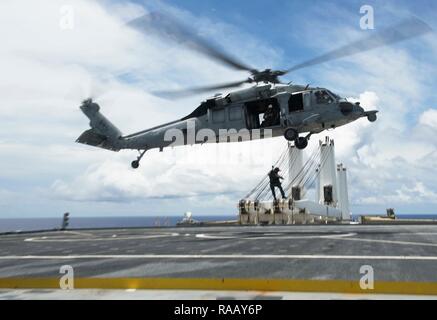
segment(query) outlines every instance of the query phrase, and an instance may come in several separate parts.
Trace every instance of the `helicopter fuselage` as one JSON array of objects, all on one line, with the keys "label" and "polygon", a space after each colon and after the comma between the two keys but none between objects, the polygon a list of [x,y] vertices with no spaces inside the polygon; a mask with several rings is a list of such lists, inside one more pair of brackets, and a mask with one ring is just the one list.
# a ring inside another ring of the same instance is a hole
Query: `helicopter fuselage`
[{"label": "helicopter fuselage", "polygon": [[[123,136],[117,128],[99,112],[99,106],[92,101],[84,102],[81,108],[91,121],[91,129],[86,131],[78,138],[77,142],[88,144],[116,151],[123,149],[135,149],[144,151],[156,148],[161,150],[167,147],[207,143],[221,143],[253,140],[272,137],[283,136],[289,140],[293,140],[298,148],[305,148],[310,135],[341,126],[354,121],[362,117],[366,117],[372,122],[376,120],[376,111],[366,111],[357,103],[348,102],[324,88],[310,88],[296,85],[276,86],[268,85],[259,85],[246,89],[232,92],[225,96],[218,95],[205,101],[189,115],[181,119],[129,135]],[[308,133],[306,137],[298,137],[303,133]]]}]

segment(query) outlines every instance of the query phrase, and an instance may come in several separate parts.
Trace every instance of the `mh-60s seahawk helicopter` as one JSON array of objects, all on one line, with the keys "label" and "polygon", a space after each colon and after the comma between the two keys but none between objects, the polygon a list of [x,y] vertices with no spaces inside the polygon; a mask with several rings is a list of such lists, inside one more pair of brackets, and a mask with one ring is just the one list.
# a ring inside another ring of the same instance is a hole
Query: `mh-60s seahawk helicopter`
[{"label": "mh-60s seahawk helicopter", "polygon": [[[157,30],[220,62],[239,70],[247,70],[252,76],[242,81],[212,86],[193,88],[183,91],[160,93],[172,97],[184,96],[188,93],[197,93],[240,86],[246,83],[255,83],[253,87],[231,92],[225,95],[217,94],[203,102],[190,114],[180,119],[129,135],[125,135],[100,113],[100,106],[91,99],[85,100],[80,108],[90,120],[91,129],[82,133],[77,142],[115,151],[123,149],[134,149],[139,151],[139,156],[131,164],[133,168],[138,168],[140,161],[147,150],[158,148],[162,151],[165,147],[197,143],[238,141],[242,131],[249,132],[248,139],[283,136],[289,141],[294,141],[295,146],[300,149],[305,148],[311,135],[352,122],[363,117],[373,122],[377,119],[376,110],[366,111],[361,107],[359,102],[352,103],[325,88],[311,87],[307,85],[281,84],[279,77],[296,70],[401,41],[430,32],[431,28],[424,22],[416,18],[409,19],[395,26],[383,30],[364,39],[359,40],[285,70],[273,70],[267,69],[260,71],[250,67],[218,49],[174,19],[162,14],[148,14],[129,22],[131,26],[140,31]],[[180,140],[174,135],[169,140],[168,132],[181,131]],[[190,127],[196,139],[189,139]],[[212,134],[205,135],[205,130],[209,130]]]}]

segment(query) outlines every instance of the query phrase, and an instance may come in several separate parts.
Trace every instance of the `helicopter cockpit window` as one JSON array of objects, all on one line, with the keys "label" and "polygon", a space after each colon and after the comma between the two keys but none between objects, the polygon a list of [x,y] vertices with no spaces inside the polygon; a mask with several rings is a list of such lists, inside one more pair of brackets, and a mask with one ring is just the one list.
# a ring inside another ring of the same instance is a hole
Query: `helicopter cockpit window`
[{"label": "helicopter cockpit window", "polygon": [[319,104],[329,104],[334,102],[334,99],[329,95],[327,91],[323,90],[318,90],[320,91],[315,91],[316,103]]},{"label": "helicopter cockpit window", "polygon": [[338,100],[343,99],[338,95],[336,94],[331,91],[328,90],[328,93],[336,99]]}]

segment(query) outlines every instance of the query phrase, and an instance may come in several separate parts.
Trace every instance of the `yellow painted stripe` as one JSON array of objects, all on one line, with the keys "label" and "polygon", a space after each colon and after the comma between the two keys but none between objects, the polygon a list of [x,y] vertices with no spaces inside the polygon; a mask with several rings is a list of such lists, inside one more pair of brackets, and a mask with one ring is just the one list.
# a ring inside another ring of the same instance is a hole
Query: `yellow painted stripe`
[{"label": "yellow painted stripe", "polygon": [[[359,286],[358,281],[332,280],[301,280],[279,279],[239,279],[233,278],[217,279],[195,278],[76,278],[73,285],[77,289],[159,289],[182,290],[238,290],[269,291],[308,292],[356,293],[387,294],[437,295],[437,283],[419,282],[398,282],[376,281],[374,290],[362,290]],[[0,278],[0,288],[32,289],[59,289],[59,279],[55,278]]]}]

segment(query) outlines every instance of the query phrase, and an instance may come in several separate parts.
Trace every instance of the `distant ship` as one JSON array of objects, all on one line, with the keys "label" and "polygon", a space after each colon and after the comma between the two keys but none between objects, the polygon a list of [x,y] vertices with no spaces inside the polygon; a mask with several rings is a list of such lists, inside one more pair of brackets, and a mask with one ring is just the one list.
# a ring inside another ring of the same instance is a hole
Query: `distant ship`
[{"label": "distant ship", "polygon": [[185,212],[184,216],[181,221],[177,222],[176,225],[179,226],[189,226],[200,225],[203,223],[199,221],[192,218],[192,213],[190,212]]}]

